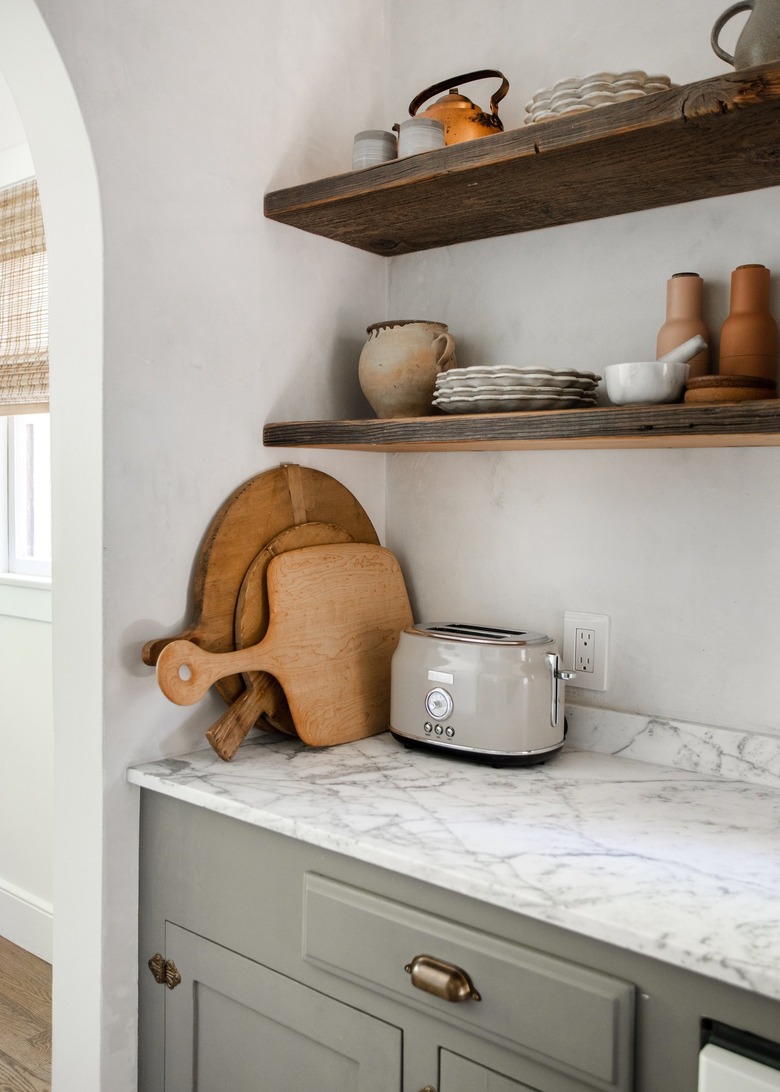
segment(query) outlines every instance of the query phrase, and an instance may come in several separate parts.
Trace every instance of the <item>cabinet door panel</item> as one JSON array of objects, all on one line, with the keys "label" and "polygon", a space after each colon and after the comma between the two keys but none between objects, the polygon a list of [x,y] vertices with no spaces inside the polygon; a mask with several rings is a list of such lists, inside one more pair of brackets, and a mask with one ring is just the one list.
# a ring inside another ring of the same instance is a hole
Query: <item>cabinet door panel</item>
[{"label": "cabinet door panel", "polygon": [[401,1031],[395,1028],[203,938],[169,923],[166,928],[166,957],[175,961],[183,982],[166,996],[165,1031],[165,1092],[299,1092],[303,1089],[316,1089],[320,1092],[399,1092],[401,1083]]},{"label": "cabinet door panel", "polygon": [[440,1069],[439,1092],[539,1092],[530,1086],[510,1079],[498,1073],[448,1051],[440,1050]]}]

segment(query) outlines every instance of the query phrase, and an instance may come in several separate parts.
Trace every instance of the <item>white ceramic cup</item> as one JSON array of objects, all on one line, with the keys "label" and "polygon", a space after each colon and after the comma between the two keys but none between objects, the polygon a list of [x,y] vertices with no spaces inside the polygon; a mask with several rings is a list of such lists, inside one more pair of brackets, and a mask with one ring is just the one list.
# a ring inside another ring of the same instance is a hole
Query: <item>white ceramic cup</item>
[{"label": "white ceramic cup", "polygon": [[444,124],[436,119],[421,117],[415,117],[394,126],[398,131],[398,154],[399,158],[445,147]]}]

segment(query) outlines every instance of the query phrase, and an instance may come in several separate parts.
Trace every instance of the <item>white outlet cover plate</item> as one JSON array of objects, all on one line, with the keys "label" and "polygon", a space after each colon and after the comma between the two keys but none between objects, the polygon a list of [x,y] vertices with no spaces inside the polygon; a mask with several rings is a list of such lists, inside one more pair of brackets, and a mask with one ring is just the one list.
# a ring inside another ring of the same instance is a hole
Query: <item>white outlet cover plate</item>
[{"label": "white outlet cover plate", "polygon": [[563,666],[567,669],[573,668],[575,661],[575,634],[578,627],[593,630],[595,635],[594,644],[594,671],[590,673],[578,672],[575,678],[569,682],[567,686],[600,691],[605,691],[607,687],[608,646],[609,642],[609,616],[582,612],[566,611],[564,615],[564,635]]}]

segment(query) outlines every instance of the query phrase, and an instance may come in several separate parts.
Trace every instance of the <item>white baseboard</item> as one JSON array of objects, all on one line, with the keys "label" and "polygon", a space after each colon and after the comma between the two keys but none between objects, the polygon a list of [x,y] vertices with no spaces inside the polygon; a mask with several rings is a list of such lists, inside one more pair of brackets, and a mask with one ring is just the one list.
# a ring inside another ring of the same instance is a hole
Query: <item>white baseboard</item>
[{"label": "white baseboard", "polygon": [[52,963],[52,937],[53,909],[51,904],[26,891],[0,878],[0,935],[19,947],[23,948],[49,963]]}]

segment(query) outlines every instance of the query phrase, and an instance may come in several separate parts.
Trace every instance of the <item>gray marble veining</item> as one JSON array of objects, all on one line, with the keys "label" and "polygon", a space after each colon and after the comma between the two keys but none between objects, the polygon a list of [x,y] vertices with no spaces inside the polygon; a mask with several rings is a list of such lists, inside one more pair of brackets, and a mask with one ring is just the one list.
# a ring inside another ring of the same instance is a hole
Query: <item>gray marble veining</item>
[{"label": "gray marble veining", "polygon": [[497,769],[405,750],[387,734],[327,749],[308,748],[295,739],[268,734],[246,742],[232,762],[224,763],[208,750],[138,766],[128,773],[132,783],[551,923],[780,999],[780,793],[775,788],[569,748],[547,765],[524,769]]},{"label": "gray marble veining", "polygon": [[566,713],[569,726],[569,746],[584,750],[601,752],[696,772],[717,774],[727,778],[780,788],[780,734],[749,731],[595,708],[567,703]]}]

